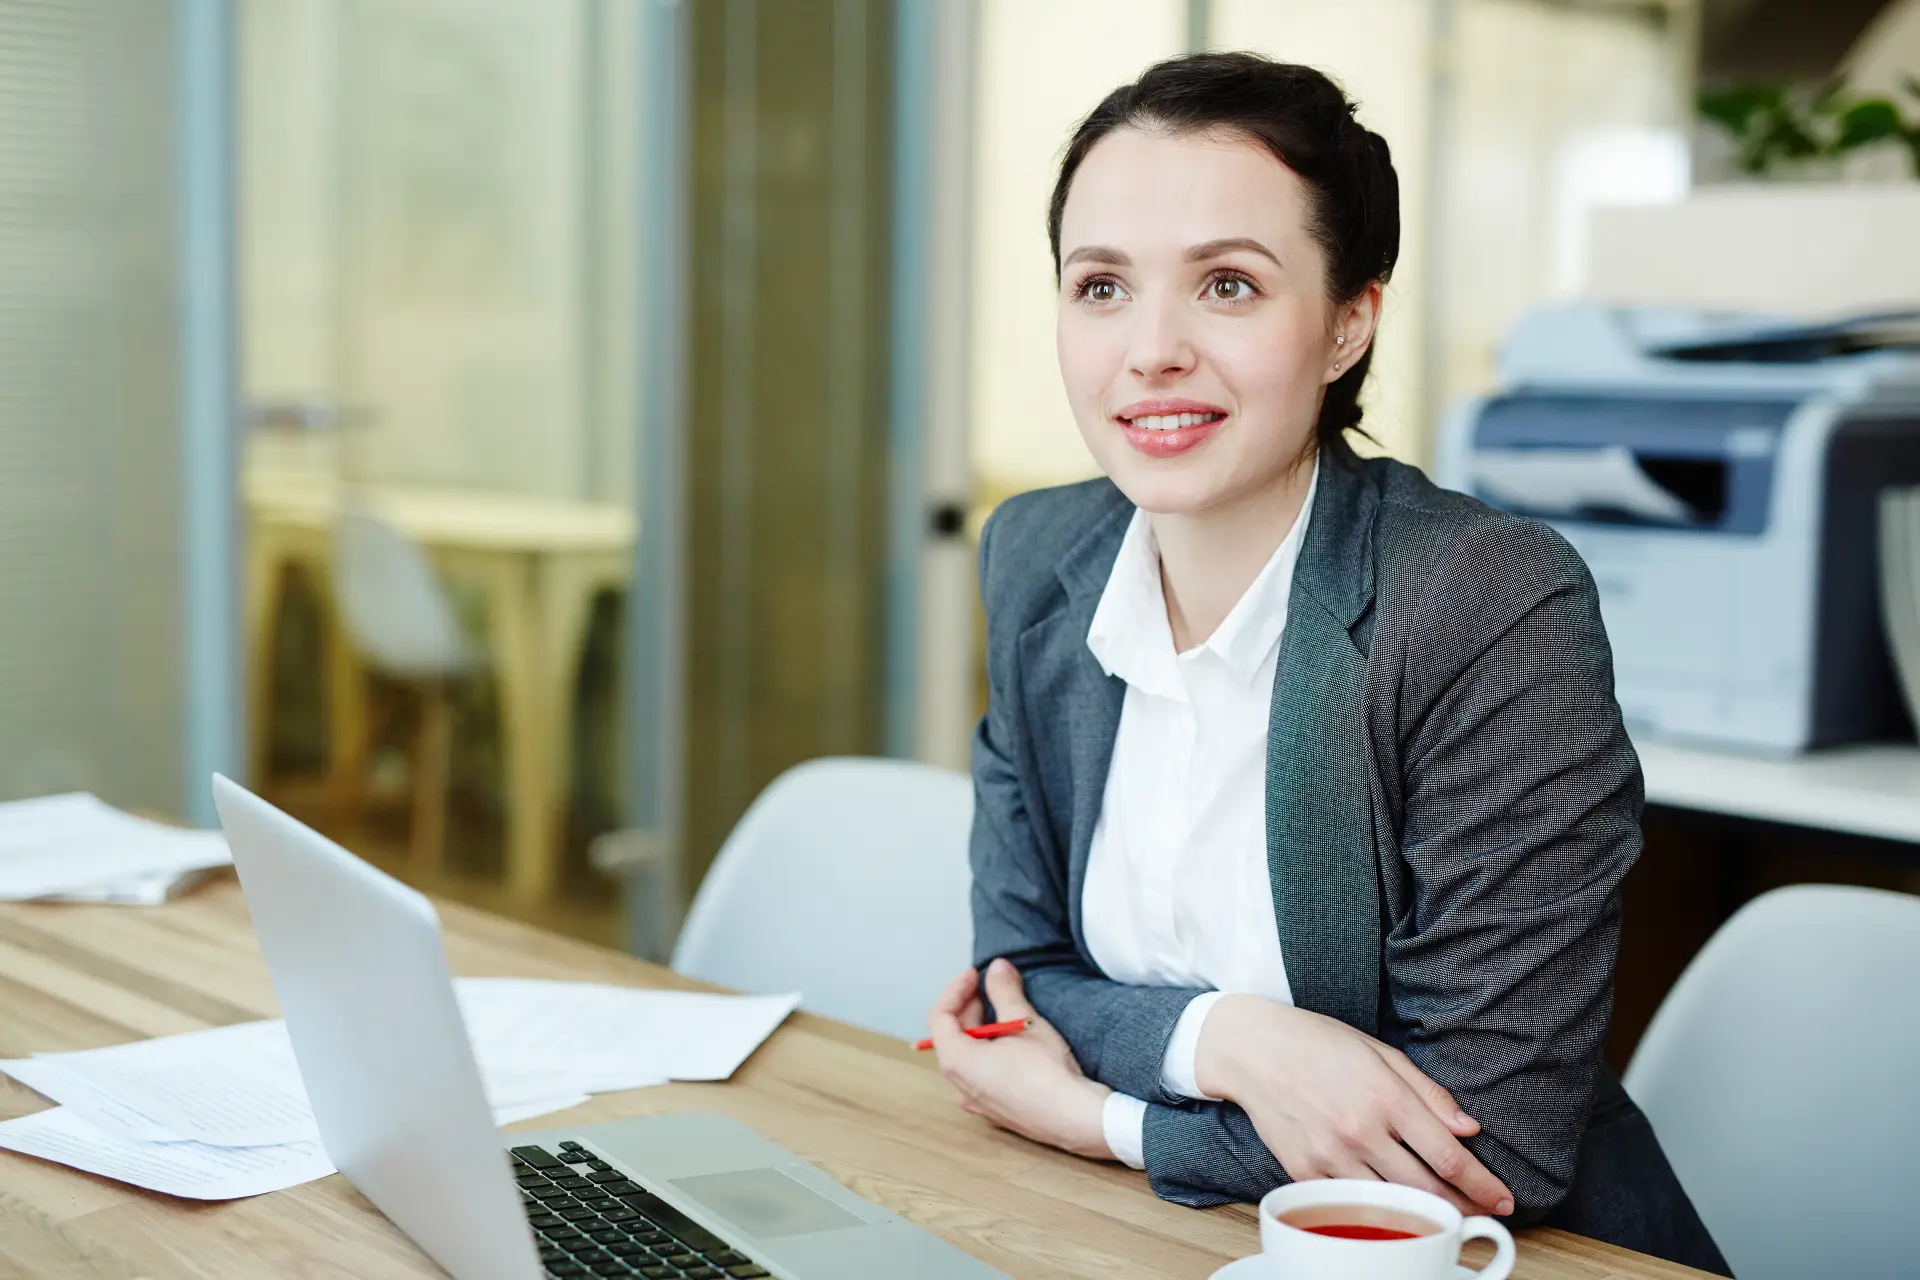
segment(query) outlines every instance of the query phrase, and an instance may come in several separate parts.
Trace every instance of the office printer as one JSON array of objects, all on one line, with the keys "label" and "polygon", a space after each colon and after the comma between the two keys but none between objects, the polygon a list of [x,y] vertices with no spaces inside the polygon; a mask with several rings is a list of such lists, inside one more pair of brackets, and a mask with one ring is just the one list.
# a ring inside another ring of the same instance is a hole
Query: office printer
[{"label": "office printer", "polygon": [[1892,671],[1879,600],[1877,494],[1883,487],[1920,485],[1920,328],[1909,313],[1814,327],[1779,319],[1581,306],[1540,311],[1518,325],[1501,357],[1500,392],[1465,403],[1443,423],[1435,460],[1438,483],[1552,523],[1582,555],[1593,573],[1614,655],[1617,696],[1631,730],[1778,754],[1855,740],[1912,735]]}]

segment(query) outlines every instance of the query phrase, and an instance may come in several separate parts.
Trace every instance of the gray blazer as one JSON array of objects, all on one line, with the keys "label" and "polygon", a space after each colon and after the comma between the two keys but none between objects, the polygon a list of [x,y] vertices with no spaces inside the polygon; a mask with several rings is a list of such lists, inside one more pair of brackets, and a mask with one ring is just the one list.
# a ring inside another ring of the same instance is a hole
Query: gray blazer
[{"label": "gray blazer", "polygon": [[[1552,530],[1434,486],[1415,468],[1326,451],[1314,507],[1299,559],[1272,692],[1266,783],[1266,849],[1282,950],[1296,1002],[1400,1047],[1484,1126],[1468,1146],[1514,1192],[1523,1222],[1562,1204],[1575,1188],[1590,1121],[1602,1110],[1645,1123],[1601,1066],[1620,916],[1619,885],[1641,850],[1642,778],[1614,698],[1610,654],[1591,577],[1575,552]],[[977,806],[971,849],[977,960],[1006,956],[1020,968],[1035,1008],[1061,1030],[1088,1076],[1149,1102],[1143,1141],[1148,1175],[1161,1196],[1193,1205],[1255,1199],[1287,1178],[1242,1111],[1230,1103],[1192,1103],[1162,1091],[1162,1059],[1177,1017],[1196,990],[1128,985],[1107,979],[1089,957],[1080,910],[1086,867],[1126,688],[1101,670],[1085,638],[1134,507],[1105,480],[1023,495],[1001,505],[982,536],[981,581],[988,615],[990,704],[972,747]]]}]

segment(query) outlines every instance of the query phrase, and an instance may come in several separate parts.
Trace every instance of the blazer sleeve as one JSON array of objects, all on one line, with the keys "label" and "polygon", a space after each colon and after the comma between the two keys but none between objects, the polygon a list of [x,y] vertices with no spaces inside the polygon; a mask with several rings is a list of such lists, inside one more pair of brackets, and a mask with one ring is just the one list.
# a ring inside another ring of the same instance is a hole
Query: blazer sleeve
[{"label": "blazer sleeve", "polygon": [[1292,1180],[1261,1139],[1246,1113],[1231,1101],[1148,1106],[1143,1132],[1143,1149],[1150,1186],[1161,1198],[1192,1207],[1205,1207],[1231,1202],[1257,1202],[1271,1190]]},{"label": "blazer sleeve", "polygon": [[1388,991],[1403,1048],[1421,1070],[1447,1088],[1483,1128],[1467,1145],[1514,1192],[1518,1221],[1536,1219],[1568,1194],[1587,1123],[1609,1017],[1620,922],[1620,883],[1640,853],[1643,797],[1639,765],[1614,697],[1611,656],[1592,579],[1576,553],[1556,533],[1532,521],[1502,521],[1469,528],[1431,576],[1408,636],[1398,713],[1403,814],[1400,863],[1413,903],[1391,926],[1383,948]]},{"label": "blazer sleeve", "polygon": [[[1135,986],[1106,979],[1077,947],[1070,926],[1068,852],[1046,822],[1036,823],[1040,766],[1025,728],[1017,659],[1017,637],[1026,620],[1018,606],[1015,573],[1052,572],[1052,565],[1017,556],[995,556],[998,512],[981,536],[981,582],[988,615],[989,704],[971,748],[976,808],[970,843],[976,964],[1004,956],[1019,969],[1033,1008],[1061,1032],[1086,1075],[1120,1092],[1152,1102],[1176,1102],[1161,1086],[1164,1055],[1179,1015],[1200,989]],[[1061,716],[1063,708],[1032,708],[1034,715]],[[1051,766],[1064,772],[1067,761],[1053,761]]]}]

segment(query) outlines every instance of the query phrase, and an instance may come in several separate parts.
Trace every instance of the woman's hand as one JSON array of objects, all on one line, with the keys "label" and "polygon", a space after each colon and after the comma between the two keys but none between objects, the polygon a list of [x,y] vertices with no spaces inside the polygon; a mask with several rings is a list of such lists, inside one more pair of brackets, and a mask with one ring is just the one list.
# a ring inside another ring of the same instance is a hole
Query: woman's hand
[{"label": "woman's hand", "polygon": [[1420,1072],[1404,1054],[1332,1018],[1255,996],[1229,994],[1214,1006],[1203,1025],[1196,1067],[1197,1082],[1208,1095],[1234,1100],[1249,1116],[1263,1141],[1293,1180],[1336,1177],[1385,1180],[1440,1194],[1467,1213],[1512,1213],[1512,1193],[1458,1141],[1480,1131],[1446,1090]]},{"label": "woman's hand", "polygon": [[1028,1138],[1094,1159],[1113,1159],[1104,1137],[1101,1114],[1110,1089],[1085,1078],[1063,1037],[1028,1004],[1018,970],[1005,959],[995,959],[986,971],[986,993],[999,1020],[1032,1019],[1032,1025],[1023,1033],[990,1040],[973,1040],[962,1029],[982,1025],[984,1013],[976,971],[966,970],[939,997],[927,1023],[943,1075],[958,1091],[963,1109]]}]

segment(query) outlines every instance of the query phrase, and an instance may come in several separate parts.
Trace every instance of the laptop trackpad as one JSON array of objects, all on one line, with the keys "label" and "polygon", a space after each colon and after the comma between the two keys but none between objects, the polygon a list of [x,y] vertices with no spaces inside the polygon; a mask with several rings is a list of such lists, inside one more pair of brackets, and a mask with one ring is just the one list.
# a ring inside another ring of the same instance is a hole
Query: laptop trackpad
[{"label": "laptop trackpad", "polygon": [[864,1221],[774,1167],[691,1177],[672,1181],[672,1185],[753,1237],[766,1239],[862,1225]]}]

